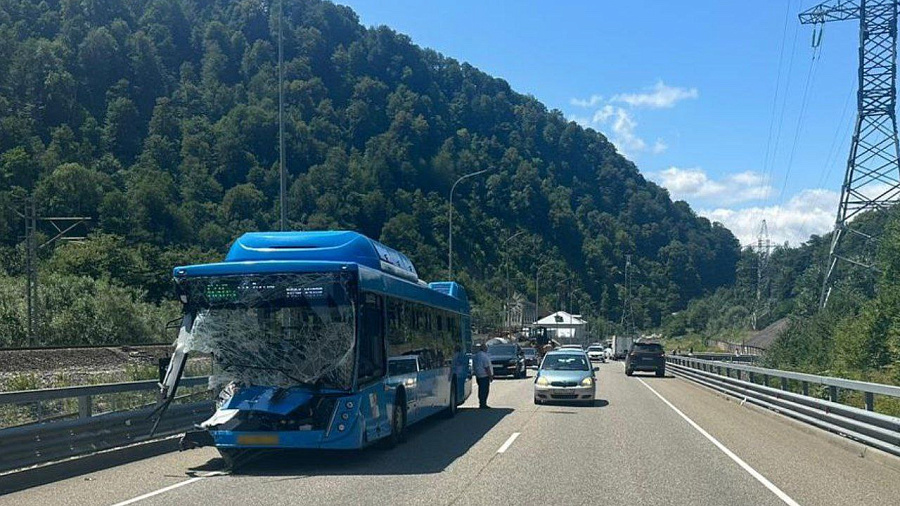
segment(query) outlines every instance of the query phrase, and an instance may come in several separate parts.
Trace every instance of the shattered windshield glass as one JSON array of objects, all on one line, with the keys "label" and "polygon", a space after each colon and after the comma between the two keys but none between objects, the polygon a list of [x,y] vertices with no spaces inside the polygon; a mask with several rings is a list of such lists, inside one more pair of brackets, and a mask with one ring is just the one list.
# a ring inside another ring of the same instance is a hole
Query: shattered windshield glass
[{"label": "shattered windshield glass", "polygon": [[355,306],[350,273],[296,273],[291,274],[211,277],[191,279],[182,282],[183,292],[187,297],[188,310],[195,314],[191,330],[185,337],[188,351],[211,353],[214,359],[217,373],[210,379],[211,387],[217,387],[233,382],[244,385],[287,387],[307,385],[347,389],[352,385],[355,333]]}]

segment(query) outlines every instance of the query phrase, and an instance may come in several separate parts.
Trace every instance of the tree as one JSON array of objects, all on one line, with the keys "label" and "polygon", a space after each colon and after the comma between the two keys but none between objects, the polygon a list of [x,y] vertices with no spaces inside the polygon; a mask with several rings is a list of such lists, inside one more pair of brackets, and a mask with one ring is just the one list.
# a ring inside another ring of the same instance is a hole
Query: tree
[{"label": "tree", "polygon": [[43,214],[51,216],[71,216],[94,217],[98,216],[98,210],[106,192],[114,186],[111,179],[106,175],[76,163],[66,163],[58,167],[49,175],[39,182],[35,190],[35,196],[36,204]]},{"label": "tree", "polygon": [[107,108],[105,125],[103,135],[103,141],[108,150],[124,163],[130,163],[139,152],[141,135],[140,120],[137,109],[132,101],[128,98],[120,97],[110,102]]}]

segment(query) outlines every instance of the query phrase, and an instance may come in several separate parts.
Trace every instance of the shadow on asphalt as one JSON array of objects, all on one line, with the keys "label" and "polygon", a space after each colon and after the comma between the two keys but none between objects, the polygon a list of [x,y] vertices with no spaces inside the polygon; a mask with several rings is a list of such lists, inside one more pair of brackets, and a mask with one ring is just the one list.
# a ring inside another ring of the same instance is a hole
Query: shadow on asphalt
[{"label": "shadow on asphalt", "polygon": [[[573,404],[572,402],[558,401],[543,401],[542,405],[550,407],[563,407],[575,409],[594,408],[602,408],[608,406],[609,402],[604,399],[596,399],[590,404]],[[573,414],[576,412],[545,410],[544,412],[559,414]]]},{"label": "shadow on asphalt", "polygon": [[[235,475],[283,477],[285,479],[337,475],[395,475],[439,473],[465,453],[506,416],[514,411],[509,408],[495,408],[484,410],[473,408],[461,407],[455,417],[449,420],[431,417],[408,428],[406,441],[393,449],[381,449],[377,444],[367,449],[350,451],[302,450],[277,450],[261,451],[230,474]],[[223,470],[225,466],[221,458],[216,458],[189,471]]]},{"label": "shadow on asphalt", "polygon": [[634,377],[641,377],[642,379],[654,381],[657,380],[663,380],[668,379],[675,378],[675,376],[667,372],[663,377],[658,377],[652,372],[641,372],[635,371],[633,374]]},{"label": "shadow on asphalt", "polygon": [[523,378],[517,378],[513,376],[495,376],[494,380],[497,381],[520,380],[525,379],[531,379],[534,377],[529,375],[528,374],[528,370],[526,370],[526,376]]}]

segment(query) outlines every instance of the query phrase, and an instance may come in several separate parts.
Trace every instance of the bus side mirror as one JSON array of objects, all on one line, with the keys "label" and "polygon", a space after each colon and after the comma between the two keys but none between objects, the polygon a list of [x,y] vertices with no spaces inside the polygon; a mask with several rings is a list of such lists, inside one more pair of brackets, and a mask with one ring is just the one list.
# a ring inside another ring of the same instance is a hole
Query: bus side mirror
[{"label": "bus side mirror", "polygon": [[158,369],[159,383],[161,384],[164,382],[167,371],[171,361],[171,357],[167,356],[158,359]]}]

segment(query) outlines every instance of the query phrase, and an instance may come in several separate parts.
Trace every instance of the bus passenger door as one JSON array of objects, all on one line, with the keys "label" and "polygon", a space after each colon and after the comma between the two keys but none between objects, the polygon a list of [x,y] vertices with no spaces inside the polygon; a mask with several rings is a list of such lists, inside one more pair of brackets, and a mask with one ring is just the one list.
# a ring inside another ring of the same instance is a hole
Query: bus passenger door
[{"label": "bus passenger door", "polygon": [[389,430],[389,420],[383,393],[384,388],[382,382],[387,374],[387,363],[385,355],[383,299],[377,295],[365,292],[360,313],[358,344],[357,381],[360,393],[367,394],[368,402],[362,402],[362,406],[368,405],[368,409],[362,413],[366,421],[366,432],[369,439],[376,438],[379,433]]}]

